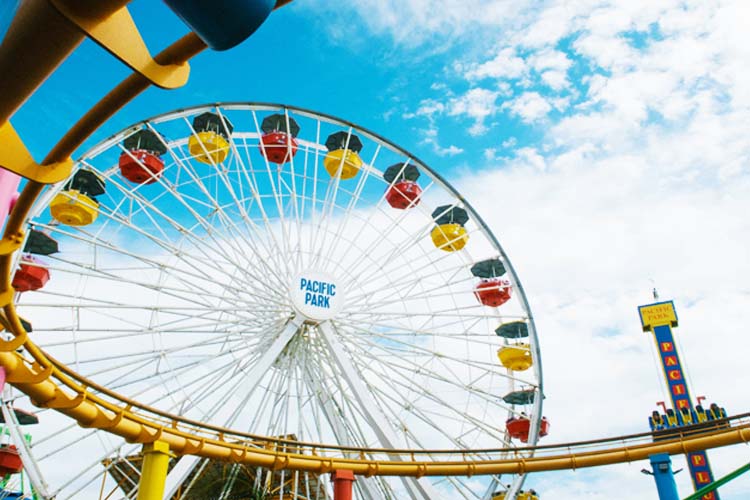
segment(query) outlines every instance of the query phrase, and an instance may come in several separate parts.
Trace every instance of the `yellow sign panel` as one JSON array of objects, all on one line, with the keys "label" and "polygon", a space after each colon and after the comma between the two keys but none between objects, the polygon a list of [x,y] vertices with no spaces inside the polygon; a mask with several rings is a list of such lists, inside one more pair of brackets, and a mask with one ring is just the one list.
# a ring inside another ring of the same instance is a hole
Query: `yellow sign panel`
[{"label": "yellow sign panel", "polygon": [[678,322],[675,308],[672,301],[653,304],[638,307],[642,323],[643,331],[649,331],[658,326],[668,325],[674,327],[678,326]]}]

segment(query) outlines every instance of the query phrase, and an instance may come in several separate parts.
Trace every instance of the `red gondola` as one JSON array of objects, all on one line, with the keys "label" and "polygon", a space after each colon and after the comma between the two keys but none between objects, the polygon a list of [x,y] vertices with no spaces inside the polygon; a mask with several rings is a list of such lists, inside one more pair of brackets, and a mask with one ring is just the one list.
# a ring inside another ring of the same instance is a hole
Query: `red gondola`
[{"label": "red gondola", "polygon": [[164,169],[164,163],[160,156],[168,151],[163,141],[156,133],[149,129],[141,129],[124,140],[124,147],[128,150],[120,155],[118,164],[122,175],[131,182],[138,184],[152,184],[161,176]]},{"label": "red gondola", "polygon": [[[40,289],[45,286],[50,278],[50,274],[48,269],[42,265],[40,261],[29,256],[23,256],[22,261],[12,280],[12,285],[17,291],[22,292],[32,291]],[[27,262],[28,264],[22,263]]]},{"label": "red gondola", "polygon": [[494,307],[498,307],[511,299],[511,285],[509,281],[501,278],[484,279],[475,287],[474,292],[477,299],[484,305]]},{"label": "red gondola", "polygon": [[138,184],[152,184],[161,176],[164,169],[164,163],[162,159],[151,152],[144,150],[133,150],[128,153],[123,151],[119,159],[119,167],[122,175],[131,182]]},{"label": "red gondola", "polygon": [[23,463],[17,448],[13,445],[0,445],[0,476],[11,474],[20,473],[23,469]]},{"label": "red gondola", "polygon": [[298,141],[293,137],[283,132],[273,132],[265,134],[261,137],[261,143],[260,151],[271,163],[282,164],[288,162],[291,158],[295,156],[298,149]]},{"label": "red gondola", "polygon": [[[387,168],[383,174],[384,180],[391,184],[385,195],[386,200],[391,207],[398,209],[406,209],[415,206],[419,203],[422,190],[416,181],[420,177],[420,173],[416,166],[406,163],[397,163]],[[438,222],[439,225],[445,222]]]},{"label": "red gondola", "polygon": [[299,132],[300,128],[294,119],[281,114],[275,114],[266,117],[262,122],[261,127],[262,132],[261,141],[259,146],[261,154],[271,162],[279,165],[290,161],[296,154],[299,144],[296,137]]},{"label": "red gondola", "polygon": [[406,209],[419,203],[422,191],[419,185],[413,181],[406,180],[394,184],[387,192],[385,196],[387,201],[391,207],[398,209]]},{"label": "red gondola", "polygon": [[[511,438],[518,439],[527,444],[530,430],[530,420],[523,413],[522,416],[510,418],[506,422],[506,428]],[[543,437],[547,435],[549,430],[549,422],[546,417],[542,417],[539,430],[539,437]]]}]

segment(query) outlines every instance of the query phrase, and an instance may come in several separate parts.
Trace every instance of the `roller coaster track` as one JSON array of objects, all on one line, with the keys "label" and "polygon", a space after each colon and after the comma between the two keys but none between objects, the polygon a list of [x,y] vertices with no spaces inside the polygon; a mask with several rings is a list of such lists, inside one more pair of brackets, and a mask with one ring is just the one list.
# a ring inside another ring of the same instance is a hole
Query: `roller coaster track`
[{"label": "roller coaster track", "polygon": [[[0,139],[3,143],[0,165],[29,179],[9,217],[0,246],[0,326],[12,334],[0,339],[0,365],[5,369],[7,381],[29,396],[35,405],[56,410],[76,420],[82,427],[103,429],[135,443],[168,442],[170,451],[276,469],[289,469],[322,473],[337,469],[348,469],[359,475],[396,475],[401,476],[511,474],[582,468],[642,460],[655,453],[681,454],[750,441],[750,413],[684,428],[667,435],[639,434],[598,440],[528,448],[465,450],[403,450],[367,449],[290,441],[242,433],[181,418],[132,401],[73,372],[37,347],[23,327],[14,306],[10,275],[12,256],[23,240],[23,222],[44,186],[67,178],[72,168],[71,153],[117,111],[152,84],[172,88],[187,79],[187,61],[207,47],[194,33],[188,34],[151,59],[147,54],[127,54],[107,45],[107,40],[96,40],[135,71],[89,110],[69,131],[38,165],[7,121],[87,35],[96,38],[91,27],[125,8],[127,1],[28,0],[23,2],[0,50],[0,74],[4,74],[4,90],[0,98]],[[19,71],[19,54],[24,53],[23,71]],[[39,37],[37,33],[55,33],[55,38]],[[277,9],[291,0],[278,0]]]}]

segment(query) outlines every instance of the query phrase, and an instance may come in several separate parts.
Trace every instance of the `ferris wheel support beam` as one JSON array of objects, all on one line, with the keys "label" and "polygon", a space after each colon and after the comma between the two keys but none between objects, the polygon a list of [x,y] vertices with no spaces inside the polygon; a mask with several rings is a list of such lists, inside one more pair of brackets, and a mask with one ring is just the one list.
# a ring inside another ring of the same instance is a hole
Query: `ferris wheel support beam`
[{"label": "ferris wheel support beam", "polygon": [[[308,366],[306,372],[309,380],[320,403],[320,407],[325,417],[332,429],[337,442],[346,446],[355,444],[350,438],[346,428],[336,414],[339,414],[331,397],[329,391],[322,387],[317,377],[314,377]],[[375,500],[379,497],[373,489],[372,485],[369,481],[366,480],[356,483],[367,500]]]},{"label": "ferris wheel support beam", "polygon": [[[375,433],[382,446],[388,448],[399,448],[397,439],[390,426],[371,398],[370,394],[363,383],[359,374],[337,340],[335,331],[329,321],[318,325],[324,341],[343,376],[353,393],[368,422]],[[440,498],[428,481],[422,478],[400,477],[412,500],[427,500]],[[394,456],[399,461],[400,457]]]},{"label": "ferris wheel support beam", "polygon": [[[255,363],[245,379],[249,381],[259,381],[263,376],[273,365],[294,336],[296,335],[300,328],[301,322],[294,320],[290,320],[282,332],[276,338],[260,359]],[[170,500],[198,464],[200,460],[200,456],[190,455],[185,455],[179,459],[178,463],[174,467],[167,476],[163,499]]]}]

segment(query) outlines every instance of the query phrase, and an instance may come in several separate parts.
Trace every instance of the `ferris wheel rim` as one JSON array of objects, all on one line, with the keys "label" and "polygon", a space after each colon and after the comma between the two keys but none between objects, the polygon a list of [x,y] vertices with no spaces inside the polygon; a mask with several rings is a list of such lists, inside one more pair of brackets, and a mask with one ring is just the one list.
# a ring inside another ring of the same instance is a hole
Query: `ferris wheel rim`
[{"label": "ferris wheel rim", "polygon": [[[481,231],[490,241],[493,247],[508,266],[515,285],[518,296],[526,314],[523,318],[529,325],[537,361],[534,365],[538,371],[537,379],[534,385],[536,393],[535,404],[539,404],[539,412],[535,411],[534,415],[541,415],[542,383],[538,341],[530,309],[518,277],[502,247],[482,219],[465,198],[436,172],[418,158],[383,137],[353,123],[329,115],[291,106],[262,103],[218,103],[211,105],[195,106],[164,114],[139,122],[141,124],[150,124],[157,120],[166,120],[190,115],[205,109],[230,109],[226,106],[245,107],[261,106],[268,109],[307,113],[318,119],[325,118],[332,123],[349,127],[359,133],[364,132],[376,141],[386,145],[397,153],[405,157],[425,171],[444,189],[460,201],[462,207],[466,208]],[[328,447],[353,451],[416,451],[412,449],[386,448],[367,448],[326,444],[318,442],[308,443],[298,440],[287,440],[255,434],[241,433],[253,437],[260,437],[265,441],[300,445],[307,444],[318,449]],[[79,381],[89,382],[91,387],[98,384],[71,369],[68,365],[55,361],[60,368],[64,367],[77,376]],[[119,137],[133,130],[135,125],[126,128],[101,143],[116,144]],[[222,429],[235,434],[236,430],[223,427],[218,427],[206,422],[198,422],[200,428]],[[90,155],[95,157],[99,152],[96,146],[80,158],[79,163],[85,161]],[[180,421],[185,420],[183,416],[164,412],[164,418]],[[529,440],[531,446],[537,437],[533,430]],[[101,387],[117,395],[119,400],[128,397]],[[447,453],[454,453],[463,448],[457,448],[452,450],[441,450]],[[428,449],[421,447],[419,453],[430,453]],[[148,406],[138,402],[137,406],[146,409]]]}]

